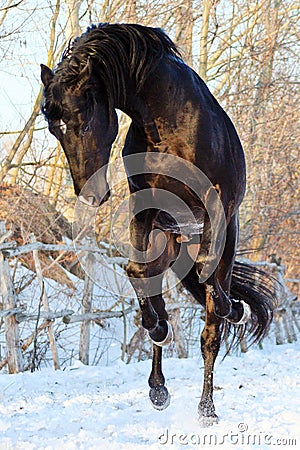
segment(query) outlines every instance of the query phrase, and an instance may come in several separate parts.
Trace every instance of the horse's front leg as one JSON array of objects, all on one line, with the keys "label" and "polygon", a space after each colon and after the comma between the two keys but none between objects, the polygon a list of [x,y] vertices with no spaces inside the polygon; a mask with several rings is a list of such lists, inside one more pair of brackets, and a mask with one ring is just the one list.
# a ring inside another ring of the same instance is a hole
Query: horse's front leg
[{"label": "horse's front leg", "polygon": [[204,362],[204,376],[203,389],[201,398],[198,409],[200,422],[203,426],[208,426],[218,421],[213,401],[213,375],[214,365],[220,346],[221,337],[220,330],[220,325],[221,319],[215,315],[214,306],[214,302],[210,290],[206,288],[206,319],[204,328],[201,335],[201,349]]},{"label": "horse's front leg", "polygon": [[130,261],[126,269],[131,283],[136,293],[142,315],[142,325],[147,331],[152,342],[158,346],[164,346],[170,343],[173,335],[171,326],[168,321],[168,315],[165,309],[165,304],[161,295],[152,296],[148,296],[149,288],[148,280],[146,279],[148,274],[147,267],[142,267]]},{"label": "horse's front leg", "polygon": [[[159,234],[152,240],[151,245],[154,249],[155,253],[161,252],[161,255],[155,260],[152,258],[148,265],[148,275],[152,282],[152,287],[155,287],[156,295],[150,297],[151,303],[158,315],[159,321],[166,329],[166,334],[164,339],[157,342],[157,338],[155,336],[155,332],[149,331],[149,335],[153,342],[153,353],[152,370],[149,379],[149,383],[150,389],[149,396],[154,408],[161,410],[165,409],[170,403],[170,396],[165,385],[165,379],[162,370],[162,346],[169,344],[172,340],[173,334],[171,326],[168,321],[168,315],[165,309],[165,303],[161,294],[163,277],[165,271],[169,266],[171,261],[176,258],[179,248],[174,236],[169,233]],[[163,242],[163,236],[166,240],[166,246],[162,252]],[[154,284],[153,280],[156,280]]]},{"label": "horse's front leg", "polygon": [[[155,260],[153,256],[154,247],[161,242],[159,237],[150,241],[149,236],[152,229],[151,215],[149,213],[142,222],[135,218],[131,221],[131,244],[136,251],[137,258],[134,257],[135,251],[127,267],[127,273],[134,288],[138,299],[142,314],[142,325],[148,332],[150,337],[153,342],[153,357],[152,370],[149,379],[150,390],[149,395],[151,401],[154,408],[161,410],[166,408],[170,402],[170,397],[168,391],[165,386],[165,379],[162,372],[162,346],[168,344],[172,337],[172,330],[169,323],[164,301],[161,294],[163,273],[162,262],[166,264],[165,257],[160,257]],[[147,259],[140,258],[142,251],[144,254],[148,251]]]},{"label": "horse's front leg", "polygon": [[150,388],[149,397],[154,408],[158,410],[164,410],[169,406],[170,402],[170,395],[165,385],[165,379],[162,370],[162,347],[157,345],[153,343],[152,368],[150,376],[148,381]]}]

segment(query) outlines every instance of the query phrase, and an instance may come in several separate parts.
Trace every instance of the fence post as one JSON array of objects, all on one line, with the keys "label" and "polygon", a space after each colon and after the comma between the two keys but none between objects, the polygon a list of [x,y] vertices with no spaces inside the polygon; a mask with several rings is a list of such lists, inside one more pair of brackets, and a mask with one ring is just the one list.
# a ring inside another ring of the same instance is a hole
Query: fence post
[{"label": "fence post", "polygon": [[[45,289],[44,282],[41,265],[38,254],[38,250],[33,250],[32,255],[33,253],[33,257],[37,278],[40,286],[41,292],[42,303],[44,308],[46,312],[50,312],[49,304],[47,296]],[[49,320],[48,325],[48,333],[50,345],[52,353],[54,368],[56,370],[60,369],[59,359],[56,345],[52,327],[52,322],[53,321]],[[31,243],[36,242],[35,236],[31,234]]]},{"label": "fence post", "polygon": [[[87,270],[85,274],[84,287],[84,292],[82,302],[82,314],[84,314],[92,312],[92,305],[93,287],[94,283],[90,275],[94,274],[93,270],[95,263],[95,256],[89,252],[87,256]],[[89,363],[90,333],[90,320],[84,320],[81,325],[80,335],[79,354],[79,359],[83,364],[88,365]]]},{"label": "fence post", "polygon": [[[4,318],[6,343],[8,368],[11,375],[23,371],[23,359],[20,345],[18,324],[14,315],[9,315]],[[3,310],[7,310],[16,308],[16,303],[13,283],[11,278],[9,264],[4,255],[0,250],[0,289],[3,300]],[[5,222],[0,222],[0,243],[3,243],[11,234],[10,232],[6,232]]]}]

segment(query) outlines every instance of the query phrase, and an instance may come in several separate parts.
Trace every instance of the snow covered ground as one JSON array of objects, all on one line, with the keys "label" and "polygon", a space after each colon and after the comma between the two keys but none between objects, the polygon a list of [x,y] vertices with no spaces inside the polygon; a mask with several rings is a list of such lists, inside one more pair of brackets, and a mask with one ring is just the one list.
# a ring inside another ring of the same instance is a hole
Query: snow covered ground
[{"label": "snow covered ground", "polygon": [[161,412],[154,410],[149,403],[147,380],[150,370],[151,361],[127,364],[119,362],[109,367],[95,367],[78,364],[63,371],[55,372],[48,368],[38,372],[13,375],[0,375],[0,449],[50,450],[55,449],[109,449],[155,449],[208,448],[241,449],[300,448],[300,400],[299,396],[300,378],[300,343],[278,346],[267,344],[263,350],[253,349],[240,356],[229,356],[223,362],[221,356],[216,364],[215,387],[215,403],[220,422],[209,428],[200,428],[197,419],[197,408],[202,384],[203,364],[200,357],[182,360],[172,358],[164,360],[164,371],[172,398],[168,409]]}]

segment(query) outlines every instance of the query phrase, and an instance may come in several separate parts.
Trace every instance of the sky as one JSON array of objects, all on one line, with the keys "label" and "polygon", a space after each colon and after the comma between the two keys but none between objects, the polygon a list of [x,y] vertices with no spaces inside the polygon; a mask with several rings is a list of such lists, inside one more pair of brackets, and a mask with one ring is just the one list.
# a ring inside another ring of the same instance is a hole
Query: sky
[{"label": "sky", "polygon": [[[31,112],[33,104],[41,85],[40,76],[40,63],[46,63],[47,59],[47,43],[49,39],[51,11],[49,7],[50,2],[42,0],[38,7],[35,2],[26,0],[17,8],[13,8],[9,13],[3,25],[0,30],[0,132],[19,130],[23,127]],[[2,6],[0,2],[0,11]]]}]

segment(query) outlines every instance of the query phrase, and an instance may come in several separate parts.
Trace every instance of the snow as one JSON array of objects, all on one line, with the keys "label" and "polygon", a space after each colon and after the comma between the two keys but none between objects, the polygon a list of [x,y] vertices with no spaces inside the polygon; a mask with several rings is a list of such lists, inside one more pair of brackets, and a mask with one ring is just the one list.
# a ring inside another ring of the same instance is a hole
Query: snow
[{"label": "snow", "polygon": [[135,362],[128,365],[119,360],[110,366],[83,366],[80,362],[57,373],[48,367],[34,373],[27,372],[16,375],[0,374],[0,450],[7,450],[98,449],[116,450],[129,449],[179,449],[184,448],[265,449],[282,447],[293,449],[299,448],[300,399],[299,401],[300,342],[279,346],[269,343],[265,344],[263,350],[252,348],[245,354],[229,356],[222,360],[222,354],[217,361],[215,373],[215,406],[220,419],[218,424],[208,428],[200,428],[197,418],[197,409],[202,385],[203,365],[199,351],[199,357],[186,359],[165,358],[163,366],[171,399],[170,407],[163,411],[155,411],[149,402],[147,381],[150,371],[151,361]]}]

